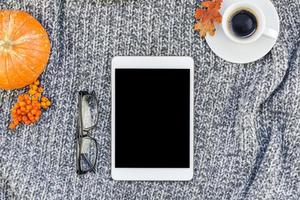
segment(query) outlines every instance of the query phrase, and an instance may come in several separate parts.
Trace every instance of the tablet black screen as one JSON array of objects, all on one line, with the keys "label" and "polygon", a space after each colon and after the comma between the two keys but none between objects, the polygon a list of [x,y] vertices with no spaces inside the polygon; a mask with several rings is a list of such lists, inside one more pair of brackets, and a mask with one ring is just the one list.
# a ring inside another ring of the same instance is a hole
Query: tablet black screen
[{"label": "tablet black screen", "polygon": [[116,69],[115,74],[115,168],[189,168],[189,164],[190,146],[189,142],[190,138],[189,134],[190,124],[190,69]]}]

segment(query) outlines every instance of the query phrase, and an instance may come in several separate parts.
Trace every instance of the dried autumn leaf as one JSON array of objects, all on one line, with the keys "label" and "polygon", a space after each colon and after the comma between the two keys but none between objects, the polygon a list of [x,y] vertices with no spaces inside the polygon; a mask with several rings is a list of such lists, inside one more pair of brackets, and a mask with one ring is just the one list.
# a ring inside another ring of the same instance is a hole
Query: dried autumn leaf
[{"label": "dried autumn leaf", "polygon": [[194,28],[195,30],[199,31],[201,38],[205,37],[208,32],[212,37],[215,33],[215,23],[219,24],[222,20],[222,17],[220,13],[221,4],[223,0],[212,0],[210,1],[205,1],[201,3],[201,7],[196,9],[195,12],[195,18],[197,21]]}]

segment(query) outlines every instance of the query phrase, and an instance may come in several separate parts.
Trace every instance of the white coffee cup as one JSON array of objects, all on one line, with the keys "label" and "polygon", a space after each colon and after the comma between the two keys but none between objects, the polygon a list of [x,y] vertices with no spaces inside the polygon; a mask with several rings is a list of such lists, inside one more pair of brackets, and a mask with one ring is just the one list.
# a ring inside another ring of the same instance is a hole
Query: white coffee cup
[{"label": "white coffee cup", "polygon": [[[222,28],[226,36],[234,42],[243,44],[250,43],[254,42],[263,36],[276,39],[278,35],[277,31],[271,28],[266,27],[266,21],[264,13],[260,8],[253,3],[242,2],[238,2],[233,4],[232,4],[225,9],[222,19]],[[242,37],[236,36],[233,32],[231,28],[231,23],[232,17],[238,12],[243,10],[245,10],[253,14],[256,18],[257,23],[257,27],[255,31],[251,36],[247,37]]]}]

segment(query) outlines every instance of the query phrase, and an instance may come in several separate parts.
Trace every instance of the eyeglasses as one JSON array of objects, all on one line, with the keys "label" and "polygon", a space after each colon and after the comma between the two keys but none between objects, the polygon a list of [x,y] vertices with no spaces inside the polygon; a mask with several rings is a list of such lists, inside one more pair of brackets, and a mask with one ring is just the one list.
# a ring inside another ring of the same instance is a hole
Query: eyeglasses
[{"label": "eyeglasses", "polygon": [[98,154],[98,150],[97,143],[96,139],[90,136],[90,132],[96,127],[98,120],[98,103],[94,90],[91,94],[85,91],[80,91],[78,95],[78,113],[79,111],[76,139],[77,146],[76,149],[76,168],[77,174],[84,174],[88,172],[95,172],[95,168],[97,160]]}]

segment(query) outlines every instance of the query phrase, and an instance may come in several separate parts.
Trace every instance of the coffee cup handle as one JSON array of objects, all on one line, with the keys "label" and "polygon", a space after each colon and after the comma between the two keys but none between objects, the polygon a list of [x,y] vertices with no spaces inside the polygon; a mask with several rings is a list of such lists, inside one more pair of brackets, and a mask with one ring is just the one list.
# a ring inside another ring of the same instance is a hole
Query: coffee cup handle
[{"label": "coffee cup handle", "polygon": [[264,36],[271,38],[276,39],[278,35],[278,32],[276,30],[269,28],[265,28],[264,32],[263,33]]}]

